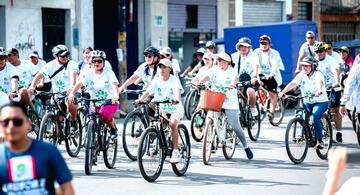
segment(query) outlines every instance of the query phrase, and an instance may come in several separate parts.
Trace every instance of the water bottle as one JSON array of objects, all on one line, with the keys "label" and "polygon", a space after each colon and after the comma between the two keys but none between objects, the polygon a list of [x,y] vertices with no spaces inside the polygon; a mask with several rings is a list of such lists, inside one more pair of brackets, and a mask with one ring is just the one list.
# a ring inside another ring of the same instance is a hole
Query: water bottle
[{"label": "water bottle", "polygon": [[40,118],[42,115],[43,107],[40,99],[35,99],[35,111]]}]

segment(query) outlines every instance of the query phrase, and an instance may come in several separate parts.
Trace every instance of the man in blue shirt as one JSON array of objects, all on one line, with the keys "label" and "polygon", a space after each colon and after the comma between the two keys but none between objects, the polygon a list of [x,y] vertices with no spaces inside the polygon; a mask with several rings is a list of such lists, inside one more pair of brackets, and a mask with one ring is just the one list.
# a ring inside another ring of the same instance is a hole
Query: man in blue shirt
[{"label": "man in blue shirt", "polygon": [[74,190],[72,184],[71,185],[72,176],[66,164],[59,151],[52,145],[35,140],[30,139],[27,134],[32,122],[28,118],[26,110],[21,103],[12,102],[0,108],[0,132],[2,132],[6,142],[0,144],[0,194],[55,194],[54,181],[58,183],[63,194],[70,195],[74,194]]}]

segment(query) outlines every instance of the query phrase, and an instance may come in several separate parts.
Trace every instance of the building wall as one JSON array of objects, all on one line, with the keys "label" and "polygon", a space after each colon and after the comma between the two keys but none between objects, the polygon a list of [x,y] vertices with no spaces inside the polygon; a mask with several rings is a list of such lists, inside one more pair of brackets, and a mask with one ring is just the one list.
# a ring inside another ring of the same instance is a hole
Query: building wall
[{"label": "building wall", "polygon": [[319,33],[318,36],[321,37],[320,24],[320,0],[292,0],[292,8],[293,20],[297,20],[298,16],[298,14],[297,7],[299,2],[311,2],[312,4],[312,21],[316,22],[317,23],[318,33]]},{"label": "building wall", "polygon": [[232,7],[228,6],[231,4],[229,4],[231,0],[218,0],[217,5],[217,37],[222,37],[224,36],[224,32],[223,29],[227,27],[229,27],[229,22],[230,16],[229,11]]},{"label": "building wall", "polygon": [[[19,49],[21,58],[26,58],[29,53],[33,50],[37,50],[42,57],[43,51],[42,13],[42,8],[52,8],[68,10],[67,15],[65,39],[66,39],[65,43],[71,51],[73,60],[78,60],[81,56],[82,47],[89,46],[93,46],[93,13],[92,0],[77,0],[78,5],[77,8],[83,12],[78,14],[79,18],[76,21],[75,6],[75,0],[51,0],[13,1],[13,5],[11,5],[11,1],[7,0],[0,0],[0,6],[5,6],[5,43],[4,47],[15,47]],[[73,28],[77,27],[79,30],[79,46],[75,47],[73,45]]]}]

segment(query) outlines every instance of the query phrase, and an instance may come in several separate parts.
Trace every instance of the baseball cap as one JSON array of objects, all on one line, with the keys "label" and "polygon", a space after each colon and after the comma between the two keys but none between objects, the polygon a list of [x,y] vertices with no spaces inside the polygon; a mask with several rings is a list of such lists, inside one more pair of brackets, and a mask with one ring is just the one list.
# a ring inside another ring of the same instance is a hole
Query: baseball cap
[{"label": "baseball cap", "polygon": [[170,47],[164,47],[160,52],[161,54],[165,54],[172,55],[172,51]]},{"label": "baseball cap", "polygon": [[39,55],[37,51],[34,51],[30,53],[29,56],[30,57],[35,57],[39,58]]},{"label": "baseball cap", "polygon": [[228,54],[224,52],[219,52],[221,53],[215,54],[217,57],[222,59],[228,62],[231,62],[231,58]]},{"label": "baseball cap", "polygon": [[8,48],[7,51],[8,54],[14,54],[14,55],[19,53],[19,51],[15,48]]},{"label": "baseball cap", "polygon": [[308,31],[307,30],[306,35],[310,35],[311,37],[315,37],[315,35],[313,31]]},{"label": "baseball cap", "polygon": [[349,53],[349,48],[345,46],[343,46],[339,48],[340,52],[342,50],[343,51],[347,51],[345,52]]},{"label": "baseball cap", "polygon": [[172,64],[170,60],[168,59],[161,59],[158,64],[159,65],[163,65],[167,67],[172,68]]}]

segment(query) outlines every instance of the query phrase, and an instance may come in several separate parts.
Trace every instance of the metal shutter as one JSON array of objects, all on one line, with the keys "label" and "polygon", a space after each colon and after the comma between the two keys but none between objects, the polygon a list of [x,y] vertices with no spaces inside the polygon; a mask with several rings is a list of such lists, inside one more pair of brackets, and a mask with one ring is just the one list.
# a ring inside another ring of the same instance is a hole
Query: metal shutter
[{"label": "metal shutter", "polygon": [[168,4],[168,28],[170,32],[179,32],[183,31],[186,27],[185,28],[186,22],[186,12],[185,5],[173,4]]},{"label": "metal shutter", "polygon": [[283,2],[273,1],[274,2],[266,1],[256,1],[244,0],[243,5],[243,24],[246,25],[253,25],[264,24],[282,22],[283,16]]},{"label": "metal shutter", "polygon": [[198,30],[201,32],[216,32],[216,7],[214,6],[208,6],[200,5],[198,8]]}]

